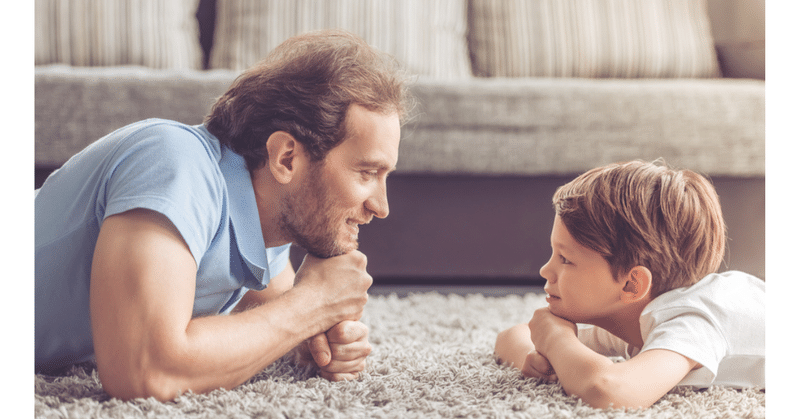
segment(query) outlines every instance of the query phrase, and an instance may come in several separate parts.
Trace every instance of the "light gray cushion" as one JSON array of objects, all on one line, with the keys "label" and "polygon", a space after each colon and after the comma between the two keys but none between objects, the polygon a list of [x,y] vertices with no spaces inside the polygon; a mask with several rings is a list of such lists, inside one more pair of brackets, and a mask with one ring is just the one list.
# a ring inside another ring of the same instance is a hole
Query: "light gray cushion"
[{"label": "light gray cushion", "polygon": [[222,0],[217,2],[217,20],[210,64],[212,68],[245,69],[266,57],[269,52],[289,37],[312,30],[339,28],[352,32],[366,40],[372,46],[397,58],[410,73],[445,79],[462,79],[472,76],[466,42],[467,19],[466,14],[466,0],[325,0]]},{"label": "light gray cushion", "polygon": [[419,80],[413,88],[420,102],[418,118],[407,126],[400,147],[399,172],[424,172],[499,174],[576,174],[602,164],[635,159],[651,160],[662,157],[671,164],[711,174],[742,176],[763,176],[765,172],[765,85],[763,81],[742,79],[639,79],[506,78],[489,79],[476,78],[467,83],[447,83]]},{"label": "light gray cushion", "polygon": [[200,68],[202,56],[199,41],[199,31],[196,16],[197,0],[35,0],[35,65],[62,63],[78,66],[105,66],[138,65],[156,68]]},{"label": "light gray cushion", "polygon": [[470,0],[470,20],[469,42],[474,74],[479,76],[518,77],[611,77],[620,78],[717,77],[719,73],[705,0]]},{"label": "light gray cushion", "polygon": [[[663,157],[671,164],[715,175],[763,176],[765,172],[764,113],[764,81],[739,79],[598,80],[561,78],[543,79],[475,79],[453,82],[421,78],[412,85],[412,92],[420,100],[413,119],[403,129],[398,166],[399,173],[481,174],[506,175],[574,174],[610,162],[640,158],[649,160]],[[37,165],[59,165],[90,143],[117,128],[140,119],[159,117],[199,125],[217,97],[225,91],[237,75],[236,71],[168,71],[139,68],[73,68],[65,66],[36,67],[35,80],[35,155]]]}]

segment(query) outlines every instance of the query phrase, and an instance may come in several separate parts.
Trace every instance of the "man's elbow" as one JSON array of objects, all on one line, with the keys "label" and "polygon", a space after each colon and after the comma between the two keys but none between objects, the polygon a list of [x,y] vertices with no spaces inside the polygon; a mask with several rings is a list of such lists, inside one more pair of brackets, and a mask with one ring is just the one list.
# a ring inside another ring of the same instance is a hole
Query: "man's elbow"
[{"label": "man's elbow", "polygon": [[154,398],[159,401],[168,401],[174,399],[185,391],[179,381],[162,370],[151,366],[134,368],[126,371],[121,368],[108,367],[104,368],[98,361],[98,374],[104,390],[113,397],[123,400],[129,400],[137,398]]}]

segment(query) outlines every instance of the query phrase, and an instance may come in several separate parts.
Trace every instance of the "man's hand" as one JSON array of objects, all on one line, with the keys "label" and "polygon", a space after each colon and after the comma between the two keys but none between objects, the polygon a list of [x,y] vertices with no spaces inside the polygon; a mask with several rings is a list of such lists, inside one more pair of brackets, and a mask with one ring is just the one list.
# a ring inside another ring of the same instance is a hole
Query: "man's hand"
[{"label": "man's hand", "polygon": [[315,362],[320,368],[320,376],[332,381],[338,381],[356,379],[366,367],[366,357],[370,354],[372,349],[368,341],[368,329],[366,325],[360,322],[350,321],[345,321],[338,324],[323,334],[319,334],[311,338],[308,343],[308,349]]},{"label": "man's hand", "polygon": [[342,321],[358,321],[362,316],[364,307],[368,299],[367,289],[372,285],[372,278],[366,271],[367,259],[364,254],[356,250],[343,255],[325,259],[317,258],[311,255],[306,255],[295,276],[295,291],[305,292],[309,297],[309,304],[319,304],[318,324],[323,328],[316,333],[326,332]]},{"label": "man's hand", "polygon": [[577,336],[577,324],[559,317],[553,314],[547,306],[536,310],[532,318],[528,324],[530,331],[530,337],[533,344],[545,357],[549,350],[558,350],[551,347],[554,340],[567,334],[573,336]]}]

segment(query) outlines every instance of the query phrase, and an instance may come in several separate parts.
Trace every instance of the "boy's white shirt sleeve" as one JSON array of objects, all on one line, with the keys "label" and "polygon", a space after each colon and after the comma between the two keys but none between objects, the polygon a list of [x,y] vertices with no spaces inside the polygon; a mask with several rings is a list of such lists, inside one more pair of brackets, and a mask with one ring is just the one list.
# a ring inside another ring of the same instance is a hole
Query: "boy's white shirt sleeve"
[{"label": "boy's white shirt sleeve", "polygon": [[722,385],[740,388],[753,387],[765,388],[764,311],[764,281],[741,272],[731,271],[720,274],[710,274],[691,287],[672,290],[654,299],[644,310],[640,318],[640,330],[644,342],[642,348],[634,348],[607,331],[593,326],[579,325],[578,338],[588,347],[605,356],[616,356],[629,359],[644,351],[655,349],[666,349],[680,354],[700,364],[700,368],[690,372],[679,384],[700,387],[712,385]]},{"label": "boy's white shirt sleeve", "polygon": [[726,352],[726,342],[721,332],[710,320],[701,314],[683,312],[669,319],[669,313],[655,313],[656,315],[643,317],[641,327],[645,341],[642,348],[630,348],[627,343],[604,329],[589,325],[578,325],[578,338],[586,346],[599,354],[610,357],[622,357],[627,360],[644,351],[654,349],[667,349],[685,356],[701,364],[703,368],[691,372],[680,384],[690,384],[709,383],[714,380],[719,364]]},{"label": "boy's white shirt sleeve", "polygon": [[678,384],[702,386],[709,385],[717,375],[719,366],[728,351],[728,344],[723,332],[712,318],[701,310],[691,307],[673,307],[663,310],[654,310],[642,316],[640,325],[644,342],[642,349],[636,353],[654,349],[666,349],[680,354],[699,363],[702,367],[691,372]]}]

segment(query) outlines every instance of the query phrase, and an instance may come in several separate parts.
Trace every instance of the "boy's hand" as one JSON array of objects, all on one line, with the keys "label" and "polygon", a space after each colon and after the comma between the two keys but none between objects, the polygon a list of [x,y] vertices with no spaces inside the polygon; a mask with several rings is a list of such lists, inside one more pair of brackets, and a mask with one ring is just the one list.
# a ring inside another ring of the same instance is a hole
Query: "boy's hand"
[{"label": "boy's hand", "polygon": [[372,348],[368,341],[368,329],[366,325],[360,322],[350,321],[344,321],[339,323],[325,333],[316,335],[309,340],[308,344],[309,352],[314,361],[321,368],[320,375],[324,378],[333,381],[356,379],[366,367],[366,358],[370,353]]},{"label": "boy's hand", "polygon": [[557,376],[550,363],[547,359],[535,350],[533,350],[527,354],[522,368],[521,369],[523,375],[527,377],[538,378],[551,382],[557,380]]},{"label": "boy's hand", "polygon": [[575,323],[552,314],[547,306],[536,310],[529,324],[531,340],[534,345],[541,353],[546,354],[551,350],[550,345],[556,338],[565,334],[577,335],[577,327]]}]

